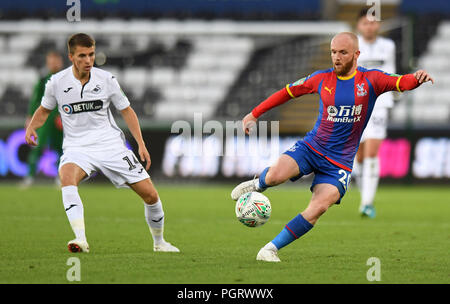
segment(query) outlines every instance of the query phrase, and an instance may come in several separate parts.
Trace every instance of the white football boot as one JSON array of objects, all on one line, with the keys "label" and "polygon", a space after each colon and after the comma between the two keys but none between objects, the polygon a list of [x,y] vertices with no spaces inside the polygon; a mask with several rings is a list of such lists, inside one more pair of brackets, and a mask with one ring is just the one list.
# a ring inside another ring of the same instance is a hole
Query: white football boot
[{"label": "white football boot", "polygon": [[278,256],[277,252],[278,252],[274,246],[269,246],[269,244],[260,249],[260,250],[257,255],[256,260],[264,261],[269,262],[281,262],[281,261]]},{"label": "white football boot", "polygon": [[68,242],[68,250],[73,253],[81,252],[85,252],[88,253],[89,251],[89,246],[87,242],[87,241],[75,239],[73,240]]},{"label": "white football boot", "polygon": [[163,241],[161,243],[157,244],[154,245],[153,250],[156,252],[180,252],[180,250],[174,246],[169,243],[170,242]]},{"label": "white football boot", "polygon": [[257,178],[256,177],[252,180],[251,180],[244,182],[241,183],[232,190],[231,194],[231,198],[235,201],[237,201],[241,195],[242,195],[249,192],[261,192],[261,190],[258,190],[255,184],[257,182]]}]

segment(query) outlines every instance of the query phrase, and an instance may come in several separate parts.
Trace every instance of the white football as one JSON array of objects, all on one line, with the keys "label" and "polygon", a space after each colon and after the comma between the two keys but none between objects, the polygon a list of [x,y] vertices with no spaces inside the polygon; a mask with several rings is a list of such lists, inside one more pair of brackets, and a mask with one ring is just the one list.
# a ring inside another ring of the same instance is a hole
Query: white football
[{"label": "white football", "polygon": [[271,213],[271,205],[269,199],[264,195],[258,192],[248,192],[239,197],[236,203],[235,209],[236,215],[239,221],[246,226],[251,227],[256,227],[260,226],[264,224],[269,220]]}]

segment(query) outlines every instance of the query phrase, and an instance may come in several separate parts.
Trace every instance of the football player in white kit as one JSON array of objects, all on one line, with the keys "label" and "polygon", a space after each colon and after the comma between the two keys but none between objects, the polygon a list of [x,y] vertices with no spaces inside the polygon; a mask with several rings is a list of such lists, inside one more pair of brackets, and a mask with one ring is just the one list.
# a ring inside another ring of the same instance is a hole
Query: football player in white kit
[{"label": "football player in white kit", "polygon": [[[388,109],[394,105],[392,92],[388,92],[379,96],[376,101],[372,115],[362,136],[361,141],[356,157],[353,171],[356,181],[361,193],[361,202],[359,210],[362,215],[371,218],[375,217],[374,199],[378,187],[379,175],[379,161],[378,154],[381,143],[386,138],[388,118]],[[379,36],[380,21],[370,20],[367,16],[368,9],[363,9],[358,16],[357,27],[359,41],[360,53],[358,64],[369,69],[378,69],[389,72],[395,73],[395,45],[392,40]]]},{"label": "football player in white kit", "polygon": [[[110,73],[94,67],[95,51],[95,41],[87,34],[80,33],[71,36],[68,42],[69,58],[73,65],[51,77],[47,83],[41,105],[35,113],[26,131],[26,142],[34,146],[38,140],[36,130],[43,125],[52,109],[57,107],[61,116],[64,131],[63,154],[60,160],[59,175],[61,181],[63,205],[76,238],[67,244],[70,252],[89,252],[89,246],[86,239],[83,204],[78,193],[78,184],[96,171],[100,171],[117,187],[130,187],[143,199],[146,220],[152,235],[154,251],[165,252],[179,252],[178,248],[165,241],[163,237],[164,221],[164,213],[159,196],[146,170],[150,168],[151,161],[149,153],[143,140],[137,116],[114,76]],[[111,103],[119,111],[138,145],[139,159],[147,165],[144,169],[133,152],[126,147],[124,134],[116,124],[110,110]]]}]

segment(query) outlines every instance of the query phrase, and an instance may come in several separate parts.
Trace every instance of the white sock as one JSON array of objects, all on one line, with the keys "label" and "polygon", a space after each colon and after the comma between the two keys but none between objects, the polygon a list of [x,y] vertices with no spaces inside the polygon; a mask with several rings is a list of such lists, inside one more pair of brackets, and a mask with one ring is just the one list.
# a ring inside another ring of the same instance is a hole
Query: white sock
[{"label": "white sock", "polygon": [[84,216],[84,208],[80,197],[78,193],[78,186],[66,186],[61,188],[62,192],[62,196],[64,208],[70,224],[75,235],[77,239],[86,241],[85,231]]},{"label": "white sock", "polygon": [[361,185],[361,204],[364,206],[373,205],[373,203],[378,186],[379,178],[379,160],[377,156],[373,158],[365,158],[363,164],[362,176]]},{"label": "white sock", "polygon": [[151,233],[153,238],[154,244],[158,244],[164,241],[163,237],[164,225],[164,212],[162,208],[162,204],[160,198],[156,203],[151,205],[144,203],[145,209],[145,217]]},{"label": "white sock", "polygon": [[357,187],[360,191],[361,193],[361,188],[362,184],[361,181],[362,175],[362,171],[363,163],[358,162],[356,159],[355,159],[352,170],[352,177],[355,181]]}]

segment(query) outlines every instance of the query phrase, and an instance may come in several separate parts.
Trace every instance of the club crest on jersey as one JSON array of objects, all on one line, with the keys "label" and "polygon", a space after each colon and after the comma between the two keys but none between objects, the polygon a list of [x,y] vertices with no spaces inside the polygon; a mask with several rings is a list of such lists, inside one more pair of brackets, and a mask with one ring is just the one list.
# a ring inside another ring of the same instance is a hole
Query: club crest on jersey
[{"label": "club crest on jersey", "polygon": [[367,94],[367,90],[364,89],[364,83],[361,83],[356,85],[357,87],[357,96],[362,97],[362,96],[366,96]]},{"label": "club crest on jersey", "polygon": [[100,93],[102,89],[101,89],[100,85],[97,84],[93,90],[92,88],[92,93],[95,94],[96,94]]},{"label": "club crest on jersey", "polygon": [[67,114],[75,114],[85,112],[97,111],[103,108],[103,101],[101,100],[94,100],[92,101],[86,101],[69,104],[66,104],[62,106],[62,110]]}]

